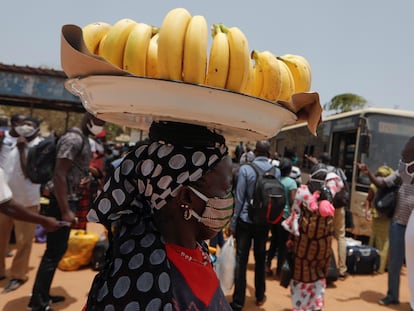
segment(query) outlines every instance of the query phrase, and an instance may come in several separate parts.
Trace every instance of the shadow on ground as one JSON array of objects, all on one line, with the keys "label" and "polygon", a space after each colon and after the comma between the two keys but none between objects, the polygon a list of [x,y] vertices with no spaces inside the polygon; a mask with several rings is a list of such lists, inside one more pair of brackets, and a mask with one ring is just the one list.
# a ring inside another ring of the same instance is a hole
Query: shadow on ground
[{"label": "shadow on ground", "polygon": [[[64,288],[60,287],[56,287],[52,288],[54,295],[64,296],[66,298],[65,301],[58,303],[53,305],[53,310],[70,310],[70,305],[78,301],[78,299],[74,297],[70,296],[70,295]],[[30,297],[26,296],[11,300],[9,300],[4,306],[2,310],[3,311],[27,310],[27,306],[29,302]]]}]

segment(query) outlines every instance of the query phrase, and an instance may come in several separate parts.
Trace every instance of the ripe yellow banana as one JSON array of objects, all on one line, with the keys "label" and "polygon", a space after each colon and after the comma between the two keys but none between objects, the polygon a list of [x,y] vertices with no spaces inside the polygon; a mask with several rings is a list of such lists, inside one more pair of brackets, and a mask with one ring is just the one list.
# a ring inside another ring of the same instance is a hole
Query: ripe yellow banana
[{"label": "ripe yellow banana", "polygon": [[214,24],[212,28],[212,32],[213,40],[210,49],[207,72],[205,83],[207,85],[216,87],[221,88],[225,88],[227,80],[229,67],[230,58],[229,49],[229,44],[228,39],[226,34],[222,32],[219,24]]},{"label": "ripe yellow banana", "polygon": [[285,54],[285,55],[277,57],[281,60],[288,66],[290,70],[295,81],[295,93],[306,92],[310,91],[311,87],[311,83],[312,77],[310,64],[303,56],[294,54]]},{"label": "ripe yellow banana", "polygon": [[244,94],[253,95],[254,83],[254,66],[252,61],[250,59],[249,66],[249,73],[245,86],[240,92]]},{"label": "ripe yellow banana", "polygon": [[164,18],[159,32],[158,45],[158,68],[160,77],[162,78],[174,80],[182,80],[183,59],[184,43],[187,27],[191,19],[191,14],[184,8],[177,8],[170,10]]},{"label": "ripe yellow banana", "polygon": [[97,55],[102,56],[102,48],[104,45],[104,41],[106,40],[107,34],[107,32],[102,38],[97,48]]},{"label": "ripe yellow banana", "polygon": [[207,60],[208,29],[207,22],[204,16],[198,15],[194,15],[191,19],[188,25],[184,41],[183,64],[183,81],[198,84],[203,84],[206,76]]},{"label": "ripe yellow banana", "polygon": [[295,92],[295,82],[293,78],[292,74],[288,66],[282,60],[278,59],[276,59],[279,64],[281,75],[281,91],[279,95],[278,100],[286,101],[287,102],[291,102],[291,97]]},{"label": "ripe yellow banana", "polygon": [[151,39],[149,43],[147,54],[146,67],[146,74],[148,77],[159,78],[158,69],[158,42],[159,34],[157,29],[157,33],[154,34]]},{"label": "ripe yellow banana", "polygon": [[[256,61],[253,67],[254,68],[253,73],[253,86],[252,95],[258,97],[260,97],[263,87],[263,69],[260,63]],[[253,57],[253,51],[252,53],[252,59]]]},{"label": "ripe yellow banana", "polygon": [[133,28],[130,33],[126,42],[125,47],[123,59],[123,69],[126,71],[136,75],[142,76],[146,76],[146,64],[148,48],[152,35],[152,26],[145,23],[137,23]]},{"label": "ripe yellow banana", "polygon": [[245,85],[249,76],[250,56],[248,41],[244,34],[238,27],[234,27],[228,28],[221,24],[222,31],[226,33],[228,37],[229,45],[230,56],[229,71],[227,80],[226,84],[226,88],[233,91],[238,92],[245,88]]},{"label": "ripe yellow banana", "polygon": [[130,33],[134,27],[137,23],[131,19],[125,18],[116,22],[106,34],[106,37],[99,49],[100,55],[108,61],[122,69],[123,67],[123,59],[125,47],[126,42]]},{"label": "ripe yellow banana", "polygon": [[255,61],[256,65],[260,66],[262,71],[263,79],[261,92],[259,97],[266,99],[270,101],[275,101],[278,99],[281,92],[281,72],[279,64],[275,56],[269,51],[264,51],[260,52],[255,49],[252,53],[252,57]]},{"label": "ripe yellow banana", "polygon": [[101,41],[101,40],[108,31],[112,26],[110,24],[103,22],[95,22],[87,25],[82,28],[83,38],[86,45],[86,46],[90,52],[94,54],[98,54],[99,45]]}]

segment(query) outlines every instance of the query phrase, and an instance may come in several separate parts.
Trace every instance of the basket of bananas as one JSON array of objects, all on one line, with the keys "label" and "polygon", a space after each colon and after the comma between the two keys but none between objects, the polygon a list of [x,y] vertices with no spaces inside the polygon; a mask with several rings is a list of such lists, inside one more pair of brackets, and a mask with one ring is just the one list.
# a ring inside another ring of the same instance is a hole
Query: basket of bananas
[{"label": "basket of bananas", "polygon": [[238,27],[227,27],[223,24],[212,24],[211,29],[212,41],[208,49],[208,23],[202,15],[191,15],[185,8],[176,8],[167,13],[160,28],[125,18],[112,25],[104,22],[95,22],[82,27],[74,25],[63,25],[61,36],[61,57],[62,67],[68,77],[65,86],[72,93],[80,97],[85,108],[104,120],[117,124],[147,130],[152,121],[167,120],[203,125],[215,129],[231,140],[249,139],[256,140],[275,136],[282,127],[306,120],[313,134],[321,119],[321,110],[318,93],[310,92],[311,74],[309,63],[300,55],[286,54],[279,57],[268,51],[250,50],[247,38]]}]

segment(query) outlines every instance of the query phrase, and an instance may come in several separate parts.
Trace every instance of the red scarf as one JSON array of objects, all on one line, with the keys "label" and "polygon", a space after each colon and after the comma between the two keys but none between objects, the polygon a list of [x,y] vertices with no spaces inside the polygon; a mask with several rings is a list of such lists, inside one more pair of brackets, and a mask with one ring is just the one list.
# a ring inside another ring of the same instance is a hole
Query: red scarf
[{"label": "red scarf", "polygon": [[[207,306],[209,306],[211,300],[219,285],[219,281],[215,272],[212,267],[210,262],[203,266],[203,255],[200,248],[190,249],[171,244],[166,244],[167,258],[175,265],[182,275],[193,292],[195,296]],[[187,259],[180,253],[184,253],[187,255],[192,257],[192,260]]]}]

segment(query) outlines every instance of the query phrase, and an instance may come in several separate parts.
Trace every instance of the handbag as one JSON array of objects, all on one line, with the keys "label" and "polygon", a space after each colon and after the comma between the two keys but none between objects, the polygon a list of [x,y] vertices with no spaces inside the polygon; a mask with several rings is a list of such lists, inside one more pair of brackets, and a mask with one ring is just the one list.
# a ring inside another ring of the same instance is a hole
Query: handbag
[{"label": "handbag", "polygon": [[214,266],[214,269],[220,282],[220,285],[225,295],[227,295],[231,290],[234,284],[234,275],[236,262],[235,253],[235,249],[234,238],[232,234],[226,241],[221,249],[216,262]]},{"label": "handbag", "polygon": [[349,192],[346,186],[343,187],[338,193],[337,192],[333,198],[333,202],[332,203],[335,209],[336,208],[340,208],[344,207],[348,209],[349,207],[350,199]]},{"label": "handbag", "polygon": [[290,251],[286,256],[286,257],[281,268],[280,279],[280,285],[285,288],[287,288],[289,285],[293,275],[293,255]]},{"label": "handbag", "polygon": [[383,215],[385,215],[390,218],[393,216],[395,208],[397,203],[397,199],[398,195],[399,185],[397,185],[390,187],[380,188],[378,189],[374,200],[375,207],[378,212]]}]

